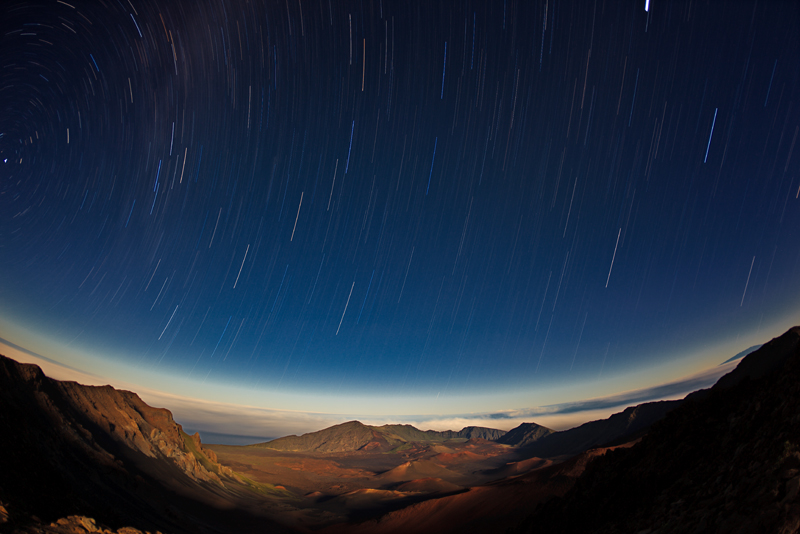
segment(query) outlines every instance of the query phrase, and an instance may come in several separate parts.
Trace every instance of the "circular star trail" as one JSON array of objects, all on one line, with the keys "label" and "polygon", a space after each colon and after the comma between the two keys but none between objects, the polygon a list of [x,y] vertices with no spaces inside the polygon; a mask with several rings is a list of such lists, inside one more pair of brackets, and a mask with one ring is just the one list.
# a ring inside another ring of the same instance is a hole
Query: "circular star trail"
[{"label": "circular star trail", "polygon": [[103,1],[9,1],[0,8],[0,310],[7,339],[17,327],[108,361],[199,382],[339,394],[447,395],[567,384],[656,367],[718,342],[763,329],[796,315],[800,275],[800,82],[797,2],[650,2],[556,1],[425,2],[294,0],[288,2],[107,0]]}]

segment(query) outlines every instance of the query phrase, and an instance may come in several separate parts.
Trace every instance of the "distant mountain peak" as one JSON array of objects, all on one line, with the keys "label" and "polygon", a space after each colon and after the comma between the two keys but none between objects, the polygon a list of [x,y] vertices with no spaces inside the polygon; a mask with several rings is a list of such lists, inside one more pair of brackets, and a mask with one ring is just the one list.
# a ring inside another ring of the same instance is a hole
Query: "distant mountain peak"
[{"label": "distant mountain peak", "polygon": [[511,430],[496,441],[503,444],[518,446],[527,446],[554,432],[553,430],[532,422],[525,422]]},{"label": "distant mountain peak", "polygon": [[389,424],[378,426],[366,425],[357,420],[339,424],[314,432],[304,434],[300,436],[293,435],[280,438],[268,442],[251,445],[253,447],[267,448],[286,451],[321,452],[327,453],[376,450],[389,451],[407,443],[420,442],[438,442],[454,439],[476,439],[497,440],[506,433],[502,430],[473,426],[465,427],[459,431],[445,431],[421,430],[409,424]]}]

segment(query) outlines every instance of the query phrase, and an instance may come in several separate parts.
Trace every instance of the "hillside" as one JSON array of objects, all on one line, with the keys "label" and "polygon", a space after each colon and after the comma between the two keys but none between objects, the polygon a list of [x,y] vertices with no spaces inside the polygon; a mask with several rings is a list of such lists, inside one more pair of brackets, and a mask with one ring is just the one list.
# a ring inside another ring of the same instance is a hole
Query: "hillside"
[{"label": "hillside", "polygon": [[[214,453],[204,448],[198,436],[187,436],[168,410],[148,406],[134,393],[116,390],[110,386],[96,387],[52,380],[44,375],[38,366],[25,364],[0,356],[0,504],[8,527],[34,532],[40,522],[46,524],[68,516],[88,516],[112,528],[132,526],[141,529],[171,532],[197,532],[198,525],[221,525],[220,532],[233,532],[256,519],[249,511],[241,510],[238,516],[213,508],[226,504],[231,507],[247,495],[256,495],[251,488],[228,468],[219,464]],[[260,521],[270,522],[261,514]]]},{"label": "hillside", "polygon": [[396,438],[406,442],[419,441],[423,442],[428,441],[444,441],[452,439],[484,439],[492,441],[496,440],[506,434],[506,431],[482,427],[471,426],[465,427],[459,431],[434,431],[432,430],[422,431],[411,425],[403,424],[397,424],[395,425],[384,425],[376,427],[371,427],[386,435],[396,436]]},{"label": "hillside", "polygon": [[249,447],[265,448],[286,451],[328,453],[356,451],[378,451],[387,452],[405,444],[417,442],[441,442],[453,439],[481,439],[494,440],[504,435],[504,431],[475,426],[466,427],[459,431],[422,431],[410,425],[392,425],[370,426],[357,421],[351,421],[299,436],[287,436],[263,443],[255,444]]},{"label": "hillside", "polygon": [[387,451],[403,442],[392,438],[388,439],[382,434],[358,421],[350,421],[318,431],[304,434],[300,436],[293,435],[280,438],[264,443],[249,445],[249,447],[264,448],[286,451],[318,452],[322,453],[364,450],[376,450]]},{"label": "hillside", "polygon": [[[606,419],[588,422],[574,428],[557,432],[544,433],[536,439],[523,440],[518,444],[525,449],[524,455],[546,458],[561,456],[571,456],[595,447],[631,440],[645,432],[653,423],[661,419],[671,410],[678,406],[682,400],[645,403],[627,408],[621,412],[612,415]],[[516,429],[512,429],[509,434],[516,433]],[[503,440],[509,439],[507,434]]]},{"label": "hillside", "polygon": [[333,453],[363,451],[389,452],[403,445],[414,443],[433,443],[453,440],[482,439],[521,448],[520,454],[525,457],[569,457],[595,447],[616,443],[640,436],[655,422],[661,419],[683,401],[678,400],[646,403],[630,407],[603,420],[592,421],[571,429],[558,432],[532,422],[523,423],[507,432],[502,430],[471,426],[458,431],[424,431],[407,424],[393,424],[378,426],[366,425],[358,421],[351,421],[299,436],[293,435],[248,446],[285,451],[316,453]]},{"label": "hillside", "polygon": [[522,423],[505,434],[496,440],[499,443],[517,446],[524,446],[529,445],[555,432],[550,429],[534,423]]},{"label": "hillside", "polygon": [[709,389],[694,392],[681,401],[646,403],[566,431],[558,432],[527,422],[507,433],[475,426],[448,432],[423,431],[409,425],[368,426],[355,420],[301,436],[290,436],[254,447],[204,446],[198,435],[188,436],[168,410],[150,407],[134,393],[49,379],[36,367],[0,357],[0,530],[33,534],[185,532],[225,533],[312,531],[328,533],[459,532],[584,532],[601,534],[623,532],[799,532],[800,516],[800,327],[796,327],[743,358],[739,365]]},{"label": "hillside", "polygon": [[800,336],[800,327],[796,327],[744,358],[736,369],[721,379],[710,389],[690,395],[685,402],[652,427],[639,444],[627,450],[614,451],[593,462],[564,499],[551,502],[527,520],[519,532],[583,532],[608,533],[650,531],[654,533],[681,532],[797,532],[800,527]]}]

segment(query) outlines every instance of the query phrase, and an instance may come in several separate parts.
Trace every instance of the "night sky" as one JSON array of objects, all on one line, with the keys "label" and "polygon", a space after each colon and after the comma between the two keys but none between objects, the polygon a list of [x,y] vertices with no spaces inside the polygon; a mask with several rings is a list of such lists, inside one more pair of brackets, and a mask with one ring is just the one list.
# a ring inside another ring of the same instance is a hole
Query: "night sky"
[{"label": "night sky", "polygon": [[[779,333],[774,326],[800,322],[800,5],[795,1],[505,1],[419,2],[367,0],[11,1],[0,8],[0,335],[22,346],[50,343],[99,362],[94,370],[193,383],[198,397],[208,384],[237,385],[254,392],[358,396],[368,411],[372,397],[429,398],[508,391],[537,392],[681,365],[688,373],[699,365],[696,354],[756,333],[762,342]],[[65,364],[87,363],[62,353]]]}]

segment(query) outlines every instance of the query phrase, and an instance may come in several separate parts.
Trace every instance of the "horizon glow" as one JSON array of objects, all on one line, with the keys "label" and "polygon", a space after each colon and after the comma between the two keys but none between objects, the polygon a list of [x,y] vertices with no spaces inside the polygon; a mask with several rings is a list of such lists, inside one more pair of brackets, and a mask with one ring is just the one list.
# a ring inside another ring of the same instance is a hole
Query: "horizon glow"
[{"label": "horizon glow", "polygon": [[142,0],[127,6],[19,1],[3,4],[4,41],[0,122],[0,337],[77,370],[177,397],[300,413],[353,414],[372,418],[505,413],[646,389],[706,371],[749,345],[765,342],[798,322],[799,258],[795,229],[800,225],[799,81],[790,67],[800,58],[800,6],[734,4],[726,13],[680,1],[656,16],[622,3],[596,13],[579,2],[525,2],[504,8],[486,0],[457,7],[383,2],[379,11],[355,2],[324,6]]}]

